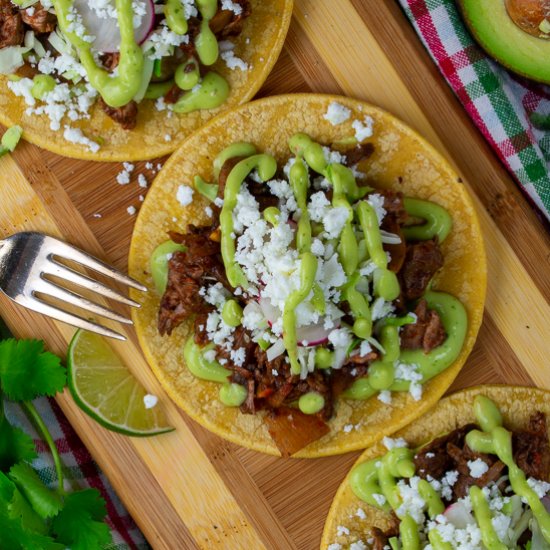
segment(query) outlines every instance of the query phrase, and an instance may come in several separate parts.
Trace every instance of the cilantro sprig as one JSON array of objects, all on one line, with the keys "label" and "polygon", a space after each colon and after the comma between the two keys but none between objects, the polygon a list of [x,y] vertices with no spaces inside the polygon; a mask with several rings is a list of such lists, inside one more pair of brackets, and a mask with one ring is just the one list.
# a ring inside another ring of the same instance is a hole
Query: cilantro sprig
[{"label": "cilantro sprig", "polygon": [[[110,529],[104,521],[107,506],[96,489],[86,489],[68,493],[64,489],[63,465],[51,434],[31,400],[41,396],[50,396],[62,391],[66,384],[66,372],[58,356],[44,350],[44,343],[37,340],[18,340],[10,338],[0,341],[0,530],[1,536],[0,547],[15,550],[41,549],[46,550],[99,550],[111,542]],[[37,455],[32,438],[22,430],[10,424],[4,412],[4,398],[20,403],[48,446],[53,458],[58,480],[57,489],[51,489],[42,482],[30,463]]]}]

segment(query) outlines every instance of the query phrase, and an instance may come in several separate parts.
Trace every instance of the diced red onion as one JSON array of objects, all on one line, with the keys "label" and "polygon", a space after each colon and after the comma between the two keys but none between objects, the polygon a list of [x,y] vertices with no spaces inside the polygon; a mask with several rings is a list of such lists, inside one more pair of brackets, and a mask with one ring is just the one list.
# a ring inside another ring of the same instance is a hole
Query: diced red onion
[{"label": "diced red onion", "polygon": [[262,311],[270,326],[278,321],[281,315],[280,310],[272,304],[269,298],[259,298],[258,303]]},{"label": "diced red onion", "polygon": [[322,322],[316,324],[299,327],[296,330],[296,335],[299,346],[313,346],[323,344],[328,341],[328,335],[332,329],[325,329]]}]

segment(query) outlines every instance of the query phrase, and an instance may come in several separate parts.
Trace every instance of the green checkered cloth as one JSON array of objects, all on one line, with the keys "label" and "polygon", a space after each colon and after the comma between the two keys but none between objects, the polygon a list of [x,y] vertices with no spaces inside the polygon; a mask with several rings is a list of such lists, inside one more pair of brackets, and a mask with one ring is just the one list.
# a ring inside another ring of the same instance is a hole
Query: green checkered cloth
[{"label": "green checkered cloth", "polygon": [[526,194],[550,221],[550,87],[532,82],[511,73],[490,59],[475,42],[467,29],[453,0],[399,0],[404,10],[433,59],[472,119]]}]

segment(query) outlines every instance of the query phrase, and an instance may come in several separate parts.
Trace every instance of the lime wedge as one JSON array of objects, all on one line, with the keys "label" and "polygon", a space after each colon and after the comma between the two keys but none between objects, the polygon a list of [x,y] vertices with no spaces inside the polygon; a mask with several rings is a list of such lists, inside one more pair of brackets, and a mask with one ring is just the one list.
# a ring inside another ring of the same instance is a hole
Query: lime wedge
[{"label": "lime wedge", "polygon": [[[175,429],[167,425],[164,415],[158,405],[147,409],[143,398],[148,394],[123,363],[104,338],[94,333],[78,330],[73,337],[69,347],[67,360],[68,370],[68,386],[75,401],[82,410],[106,428],[126,435],[146,437],[171,431]],[[147,402],[155,399],[148,397]]]}]

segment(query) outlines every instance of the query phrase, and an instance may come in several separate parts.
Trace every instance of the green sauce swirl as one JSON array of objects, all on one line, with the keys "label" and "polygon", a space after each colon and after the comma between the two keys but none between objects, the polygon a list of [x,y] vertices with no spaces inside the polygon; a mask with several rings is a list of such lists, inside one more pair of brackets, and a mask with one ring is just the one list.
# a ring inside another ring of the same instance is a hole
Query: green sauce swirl
[{"label": "green sauce swirl", "polygon": [[236,206],[238,193],[246,177],[255,169],[262,181],[267,181],[275,175],[277,168],[277,163],[272,156],[265,154],[258,154],[245,159],[236,164],[227,178],[224,195],[224,204],[220,215],[221,239],[221,250],[228,280],[233,287],[241,286],[248,287],[248,281],[242,269],[235,260],[235,241],[233,219],[233,211]]},{"label": "green sauce swirl", "polygon": [[[357,497],[372,506],[388,512],[393,510],[401,521],[400,534],[402,548],[419,549],[419,525],[401,508],[402,502],[397,483],[398,478],[411,478],[415,473],[413,458],[413,451],[405,447],[392,448],[384,455],[358,465],[352,471],[349,479],[350,487]],[[477,422],[484,431],[472,430],[466,434],[466,443],[474,452],[494,454],[508,467],[510,484],[514,493],[526,501],[536,520],[546,541],[550,543],[550,515],[535,492],[527,482],[525,474],[514,462],[512,448],[512,434],[502,426],[502,417],[495,403],[483,395],[478,395],[474,400],[474,412]],[[506,550],[506,545],[499,539],[492,523],[492,513],[481,488],[474,486],[470,487],[469,494],[475,519],[480,529],[484,547],[497,550]],[[440,514],[444,513],[445,507],[440,497],[430,483],[422,479],[418,481],[418,494],[424,501],[424,509],[431,520]],[[453,546],[444,540],[436,528],[432,528],[427,534],[432,547],[437,550],[450,550]]]},{"label": "green sauce swirl", "polygon": [[73,5],[72,0],[52,0],[58,20],[59,26],[71,44],[77,49],[80,60],[85,69],[91,85],[99,92],[106,103],[112,107],[121,107],[130,102],[139,90],[144,63],[142,50],[135,40],[134,36],[132,0],[115,0],[117,15],[121,38],[120,47],[120,57],[117,77],[96,65],[90,44],[69,30],[71,23],[68,19]]},{"label": "green sauce swirl", "polygon": [[220,383],[226,383],[228,378],[232,372],[223,367],[216,361],[208,361],[204,356],[204,352],[214,349],[214,345],[210,343],[207,347],[202,348],[195,343],[193,337],[189,337],[184,346],[184,357],[186,365],[194,376],[200,379]]}]

